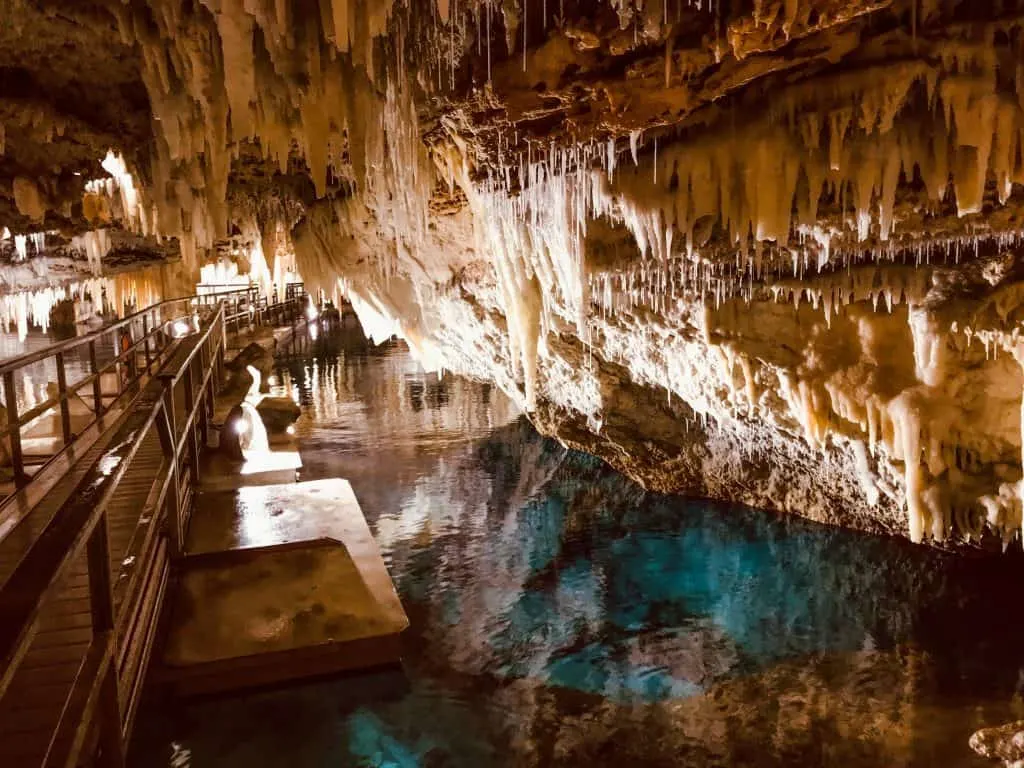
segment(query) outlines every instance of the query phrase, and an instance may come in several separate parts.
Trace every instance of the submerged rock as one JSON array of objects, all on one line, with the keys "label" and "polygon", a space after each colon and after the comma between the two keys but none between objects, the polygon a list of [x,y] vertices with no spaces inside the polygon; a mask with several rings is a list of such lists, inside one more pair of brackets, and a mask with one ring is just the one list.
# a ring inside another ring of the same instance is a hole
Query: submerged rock
[{"label": "submerged rock", "polygon": [[232,359],[224,365],[231,374],[225,387],[225,391],[233,393],[239,391],[243,394],[247,392],[253,380],[247,370],[250,366],[258,371],[260,375],[260,392],[269,392],[269,385],[268,380],[273,370],[274,362],[273,352],[256,342],[252,342],[244,348]]},{"label": "submerged rock", "polygon": [[247,368],[243,368],[231,372],[220,391],[219,396],[230,400],[241,401],[251,389],[254,382],[254,378],[249,372]]},{"label": "submerged rock", "polygon": [[244,452],[249,450],[262,451],[267,450],[267,435],[263,423],[254,406],[249,401],[244,401],[230,410],[221,433],[220,449],[228,458],[237,461],[244,461],[246,457]]},{"label": "submerged rock", "polygon": [[241,403],[233,407],[226,418],[220,434],[219,449],[225,456],[234,461],[245,461],[243,440],[245,431],[243,427],[244,414]]},{"label": "submerged rock", "polygon": [[291,398],[283,397],[264,397],[256,407],[257,411],[269,434],[279,434],[283,432],[298,419],[301,414],[300,408]]},{"label": "submerged rock", "polygon": [[230,370],[243,370],[250,365],[258,369],[265,378],[269,376],[273,368],[274,359],[272,350],[268,349],[256,342],[251,342],[226,363],[226,367]]}]

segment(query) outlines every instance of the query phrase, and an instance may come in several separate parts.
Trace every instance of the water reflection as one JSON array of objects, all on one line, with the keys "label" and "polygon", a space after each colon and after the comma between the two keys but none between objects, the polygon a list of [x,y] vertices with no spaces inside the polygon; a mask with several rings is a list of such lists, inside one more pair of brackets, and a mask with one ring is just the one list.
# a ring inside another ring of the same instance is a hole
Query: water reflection
[{"label": "water reflection", "polygon": [[[51,285],[0,295],[0,330],[4,335],[13,334],[23,341],[33,328],[47,333],[53,323],[61,338],[94,330],[106,321],[145,308],[166,298],[188,295],[191,287],[179,262],[170,262],[117,272],[109,275],[61,282]],[[61,307],[66,311],[54,315],[54,310]]]},{"label": "water reflection", "polygon": [[[180,263],[172,262],[20,292],[0,295],[0,361],[44,349],[66,338],[94,332],[107,323],[168,298],[188,295],[191,291]],[[25,367],[19,371],[15,381],[15,389],[19,412],[23,413],[49,397],[48,390],[57,384],[56,360],[48,358]],[[88,348],[83,346],[68,352],[64,358],[68,385],[76,384],[91,373]],[[102,366],[118,354],[115,337],[99,340],[96,351],[98,364]],[[67,310],[54,322],[53,310],[60,306]]]},{"label": "water reflection", "polygon": [[349,477],[365,509],[397,512],[403,503],[403,494],[421,478],[431,477],[439,461],[519,416],[513,404],[484,384],[424,373],[398,342],[375,346],[366,340],[353,316],[347,314],[340,325],[312,341],[305,338],[296,351],[282,362],[272,393],[292,395],[303,405],[303,415],[296,427],[302,448],[304,479],[339,476]]},{"label": "water reflection", "polygon": [[299,392],[307,415],[298,424],[306,478],[349,475],[383,548],[413,625],[406,636],[404,675],[383,674],[211,702],[169,706],[142,719],[134,750],[137,764],[210,766],[657,765],[716,766],[984,766],[966,745],[974,727],[1024,716],[1018,685],[1024,665],[1019,623],[1010,612],[1022,568],[1017,558],[952,558],[895,540],[874,538],[744,509],[649,494],[594,460],[539,437],[500,393],[468,381],[423,375],[397,344],[373,349],[351,328],[327,335],[279,369],[278,388]]}]

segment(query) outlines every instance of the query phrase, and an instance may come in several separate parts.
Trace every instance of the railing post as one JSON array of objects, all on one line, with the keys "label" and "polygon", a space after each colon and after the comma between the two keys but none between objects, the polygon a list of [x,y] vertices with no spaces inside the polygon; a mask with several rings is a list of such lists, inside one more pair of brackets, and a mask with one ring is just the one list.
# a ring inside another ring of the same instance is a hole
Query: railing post
[{"label": "railing post", "polygon": [[94,633],[111,630],[114,626],[113,594],[110,567],[110,559],[107,516],[104,511],[89,539],[87,548],[90,600]]},{"label": "railing post", "polygon": [[185,390],[184,395],[185,411],[186,419],[191,412],[194,402],[193,375],[191,361],[184,369],[183,376]]},{"label": "railing post", "polygon": [[214,371],[211,375],[211,379],[207,388],[204,394],[204,414],[202,438],[204,447],[209,444],[210,430],[209,425],[213,416],[214,410],[214,390],[217,385],[216,378],[216,364],[214,360]]},{"label": "railing post", "polygon": [[121,720],[121,708],[118,684],[116,650],[112,637],[112,656],[102,684],[99,715],[100,719],[99,745],[100,749],[99,768],[123,768],[126,764],[125,746],[122,739]]},{"label": "railing post", "polygon": [[184,554],[184,538],[181,525],[180,504],[180,488],[176,447],[176,434],[174,422],[173,387],[166,386],[162,402],[162,413],[157,416],[156,424],[159,438],[163,452],[170,462],[170,471],[169,492],[167,501],[172,507],[168,520],[171,527],[170,534],[172,554],[176,559]]},{"label": "railing post", "polygon": [[185,418],[186,424],[191,417],[193,419],[187,438],[189,444],[190,466],[193,482],[197,482],[199,475],[199,453],[198,434],[199,426],[198,421],[199,417],[198,413],[193,414],[195,406],[195,398],[193,370],[195,363],[195,357],[186,367],[184,374],[185,397]]},{"label": "railing post", "polygon": [[55,357],[56,361],[58,390],[61,427],[63,442],[66,447],[71,441],[72,436],[71,432],[70,409],[68,399],[65,364],[63,352],[57,352]]},{"label": "railing post", "polygon": [[144,341],[144,345],[146,362],[146,369],[147,373],[151,373],[152,361],[149,333],[149,316],[148,313],[143,316],[142,321]]},{"label": "railing post", "polygon": [[118,688],[116,636],[114,632],[115,618],[110,563],[109,538],[107,515],[105,511],[101,516],[87,543],[87,560],[89,580],[90,601],[94,639],[106,634],[110,637],[110,660],[102,683],[98,710],[99,744],[101,755],[101,765],[105,768],[122,768],[125,764],[125,753],[121,727],[121,702]]},{"label": "railing post", "polygon": [[125,362],[121,359],[122,351],[122,338],[123,334],[119,331],[115,331],[114,342],[114,358],[113,369],[116,375],[117,382],[115,403],[119,403],[121,398],[127,389],[124,372],[125,372]]},{"label": "railing post", "polygon": [[216,359],[214,336],[212,335],[213,329],[202,346],[202,368],[204,377],[209,372],[205,389],[200,394],[202,401],[202,412],[203,416],[202,423],[201,441],[204,448],[208,445],[209,433],[209,424],[212,414],[210,395],[217,383],[215,375]]},{"label": "railing post", "polygon": [[91,339],[88,345],[90,368],[93,378],[92,386],[93,390],[94,406],[94,410],[97,417],[101,416],[104,412],[104,408],[102,400],[102,384],[99,371],[96,352],[95,339]]},{"label": "railing post", "polygon": [[22,451],[18,410],[13,371],[9,371],[4,374],[4,383],[8,423],[8,434],[14,478],[16,488],[20,488],[26,485],[28,479],[24,471],[23,456]]},{"label": "railing post", "polygon": [[135,347],[134,328],[134,322],[129,322],[126,327],[128,340],[127,345],[129,351],[129,355],[125,361],[128,373],[128,379],[134,390],[137,380],[137,352]]}]

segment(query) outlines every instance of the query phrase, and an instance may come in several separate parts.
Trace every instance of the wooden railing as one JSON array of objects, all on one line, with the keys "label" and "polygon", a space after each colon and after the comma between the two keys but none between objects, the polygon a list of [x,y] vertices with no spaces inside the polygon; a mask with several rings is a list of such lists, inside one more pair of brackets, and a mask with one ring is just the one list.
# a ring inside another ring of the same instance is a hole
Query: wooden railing
[{"label": "wooden railing", "polygon": [[[54,725],[40,732],[47,747],[39,765],[73,768],[96,757],[96,765],[121,767],[139,700],[172,561],[184,553],[193,489],[210,428],[217,385],[223,376],[229,328],[298,319],[307,308],[304,293],[257,309],[249,296],[228,292],[162,302],[101,331],[2,363],[0,374],[10,394],[15,373],[49,357],[57,362],[58,392],[46,402],[19,415],[16,400],[8,395],[12,417],[2,433],[17,445],[23,427],[48,409],[59,408],[65,449],[75,441],[68,403],[81,390],[92,391],[91,425],[98,422],[105,440],[87,454],[75,448],[64,462],[90,457],[54,487],[60,491],[43,516],[36,507],[22,510],[16,526],[0,529],[0,705],[8,702],[7,691],[20,690],[35,666],[35,653],[47,653],[54,611],[73,606],[75,615],[91,614],[91,628],[77,646],[81,654],[73,682],[53,693]],[[91,363],[89,374],[71,384],[60,373],[64,355],[84,347]],[[113,555],[131,567],[111,565],[110,519],[124,529],[126,509],[132,534],[127,544],[123,539]],[[97,360],[99,345],[123,335],[128,341],[104,364]],[[118,374],[114,392],[102,389],[102,377],[112,371]]]},{"label": "wooden railing", "polygon": [[[226,322],[237,325],[248,312],[249,292],[236,290],[174,299],[158,303],[98,331],[0,362],[0,380],[3,386],[3,404],[6,408],[6,423],[0,423],[0,447],[6,447],[9,454],[15,487],[21,489],[30,481],[26,466],[44,465],[55,458],[110,409],[124,404],[127,397],[138,393],[141,386],[164,361],[166,354],[177,338],[189,332],[194,324],[225,300],[231,308]],[[56,379],[56,393],[39,403],[24,410],[19,407],[17,387],[19,375],[52,360]],[[25,431],[46,414],[59,418],[59,449],[39,456],[27,456],[23,448]],[[76,381],[68,382],[67,363],[72,357],[83,363],[88,372]],[[86,407],[88,416],[72,415],[73,404],[76,400]]]},{"label": "wooden railing", "polygon": [[199,284],[196,289],[200,298],[224,297],[228,304],[227,323],[229,330],[237,331],[246,330],[265,325],[294,325],[300,320],[308,302],[304,286],[300,281],[286,284],[285,296],[281,300],[275,289],[273,302],[260,295],[258,288],[251,286],[239,288],[230,284]]},{"label": "wooden railing", "polygon": [[[39,622],[41,606],[57,592],[72,563],[86,557],[93,636],[62,709],[43,764],[47,766],[76,766],[95,747],[101,765],[123,767],[125,736],[130,730],[152,644],[158,608],[171,557],[182,554],[191,483],[198,471],[200,454],[213,412],[215,386],[224,365],[229,304],[221,300],[207,316],[199,331],[179,341],[160,370],[147,381],[118,424],[107,449],[90,465],[63,506],[0,585],[0,699],[5,694],[30,646]],[[139,520],[150,520],[145,537],[136,546],[136,567],[115,584],[111,573],[107,510],[121,480],[133,469],[133,459],[155,429],[164,458],[156,472]],[[0,556],[5,555],[6,541],[0,541]]]}]

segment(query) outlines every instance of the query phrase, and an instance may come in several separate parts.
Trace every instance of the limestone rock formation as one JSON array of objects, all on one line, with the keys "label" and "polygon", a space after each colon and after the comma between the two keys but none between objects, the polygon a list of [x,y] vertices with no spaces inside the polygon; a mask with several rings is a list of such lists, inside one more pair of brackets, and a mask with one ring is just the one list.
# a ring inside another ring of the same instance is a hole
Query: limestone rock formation
[{"label": "limestone rock formation", "polygon": [[1024,722],[1018,721],[997,727],[982,729],[973,734],[970,741],[971,747],[981,756],[1000,760],[1009,768],[1016,768],[1024,763]]},{"label": "limestone rock formation", "polygon": [[301,411],[298,405],[293,399],[286,397],[263,397],[256,407],[258,413],[269,434],[282,434],[301,416]]},{"label": "limestone rock formation", "polygon": [[346,296],[373,338],[404,337],[425,365],[492,381],[509,393],[540,429],[606,460],[650,488],[731,499],[942,546],[1009,546],[1022,527],[1022,206],[1024,191],[1024,4],[1018,0],[738,0],[709,3],[686,0],[198,0],[8,0],[0,42],[0,224],[9,229],[8,271],[39,258],[52,231],[88,264],[106,263],[115,239],[132,236],[155,247],[171,240],[187,274],[247,279],[279,294],[295,272],[337,301]]},{"label": "limestone rock formation", "polygon": [[[259,372],[261,380],[257,389],[261,392],[267,392],[268,380],[273,371],[274,362],[272,345],[266,346],[256,342],[251,342],[226,363],[225,367],[232,373],[246,378],[250,383],[242,390],[243,394],[248,391],[252,381],[252,377],[248,369],[251,366]],[[236,378],[233,374],[225,388],[231,389],[231,383]]]}]

